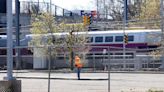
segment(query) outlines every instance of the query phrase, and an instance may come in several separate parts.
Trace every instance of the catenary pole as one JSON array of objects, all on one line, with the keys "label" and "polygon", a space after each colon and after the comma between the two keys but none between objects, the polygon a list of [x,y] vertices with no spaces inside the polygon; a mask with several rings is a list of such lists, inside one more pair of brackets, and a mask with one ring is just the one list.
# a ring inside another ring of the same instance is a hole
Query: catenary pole
[{"label": "catenary pole", "polygon": [[7,10],[7,80],[12,80],[13,78],[12,69],[13,71],[13,42],[12,35],[13,31],[12,33],[12,27],[13,23],[11,22],[13,22],[12,7],[12,0],[7,0],[7,8],[6,6]]}]

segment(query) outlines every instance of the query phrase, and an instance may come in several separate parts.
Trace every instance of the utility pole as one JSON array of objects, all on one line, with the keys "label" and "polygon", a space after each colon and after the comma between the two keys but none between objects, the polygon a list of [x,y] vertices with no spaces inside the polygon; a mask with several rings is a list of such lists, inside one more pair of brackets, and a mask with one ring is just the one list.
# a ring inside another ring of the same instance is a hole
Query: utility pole
[{"label": "utility pole", "polygon": [[72,39],[73,39],[74,26],[73,25],[73,30],[70,32],[69,33],[71,41],[70,42],[71,46],[70,49],[70,53],[71,57],[70,55],[71,60],[70,58],[71,66],[71,70],[75,69],[74,68],[74,58],[73,45]]},{"label": "utility pole", "polygon": [[50,14],[52,14],[52,6],[51,8],[52,4],[52,0],[50,0]]},{"label": "utility pole", "polygon": [[98,22],[99,14],[99,0],[97,0],[96,2],[97,12],[96,10],[97,14],[97,17],[96,22]]},{"label": "utility pole", "polygon": [[13,24],[13,20],[12,7],[12,0],[7,0],[7,8],[6,6],[7,10],[7,80],[13,80],[13,72],[12,74],[13,66],[13,41],[12,36],[13,32],[12,28]]},{"label": "utility pole", "polygon": [[106,4],[105,0],[103,0],[103,4],[104,12],[104,21],[106,18]]},{"label": "utility pole", "polygon": [[164,68],[164,49],[163,51],[164,45],[164,26],[163,28],[164,24],[164,9],[163,0],[160,0],[160,6],[161,20],[161,32],[162,30],[161,39],[162,37],[161,41],[162,49],[161,47],[162,51],[161,49],[162,52],[161,55],[162,53],[161,57],[162,55],[161,60],[161,64],[160,68],[163,72]]},{"label": "utility pole", "polygon": [[16,16],[15,14],[16,19],[15,17],[16,25],[16,47],[17,45],[16,52],[16,69],[20,69],[21,65],[20,58],[20,48],[19,50],[20,42],[20,35],[19,37],[20,31],[19,22],[20,8],[20,4],[19,0],[15,0],[15,10]]},{"label": "utility pole", "polygon": [[124,18],[123,16],[124,27],[126,27],[128,22],[128,4],[127,0],[124,0]]},{"label": "utility pole", "polygon": [[40,9],[39,2],[40,4],[39,0],[38,1],[38,9]]}]

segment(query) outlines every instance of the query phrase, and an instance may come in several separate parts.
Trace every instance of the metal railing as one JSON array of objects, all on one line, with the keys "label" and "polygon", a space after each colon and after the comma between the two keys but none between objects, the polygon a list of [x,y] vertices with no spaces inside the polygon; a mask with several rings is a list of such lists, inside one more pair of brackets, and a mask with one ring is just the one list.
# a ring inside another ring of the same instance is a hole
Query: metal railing
[{"label": "metal railing", "polygon": [[[84,64],[84,68],[95,71],[97,70],[104,71],[106,67],[110,62],[110,69],[115,71],[126,70],[140,71],[145,70],[158,70],[162,63],[162,62],[160,59],[161,56],[156,57],[155,55],[151,54],[151,52],[156,50],[160,50],[160,48],[141,49],[127,48],[125,50],[125,55],[123,55],[123,49],[121,48],[116,47],[96,46],[90,46],[87,51],[86,50],[78,49],[83,47],[75,47],[74,54],[75,55],[80,55],[82,60]],[[17,48],[20,50],[20,59],[21,61],[23,66],[22,69],[47,69],[47,57],[49,57],[49,55],[45,53],[45,49],[46,51],[47,47],[33,47],[22,46],[18,47],[14,47]],[[52,49],[58,49],[59,52],[55,52],[52,58],[53,58],[52,64],[51,66],[55,69],[62,69],[67,68],[69,69],[71,65],[70,56],[70,55],[66,47],[56,47]],[[0,49],[1,51],[0,55],[2,66],[5,66],[6,58],[6,49],[5,47],[1,47]],[[16,56],[14,51],[13,57],[15,62]],[[123,67],[124,63],[126,67]],[[104,51],[105,48],[105,53]],[[124,60],[123,59],[124,56]]]},{"label": "metal railing", "polygon": [[[88,51],[81,49],[77,49],[79,48],[83,48],[81,47],[74,46],[75,49],[73,49],[74,55],[79,55],[83,64],[82,72],[81,76],[82,80],[76,80],[77,78],[75,72],[76,74],[76,67],[72,72],[70,69],[69,52],[67,52],[66,48],[62,47],[56,47],[50,46],[51,49],[59,49],[61,50],[57,53],[52,54],[54,50],[50,50],[52,55],[48,54],[45,53],[46,48],[48,51],[47,47],[41,46],[35,46],[31,47],[26,46],[22,46],[18,47],[13,47],[20,49],[21,70],[14,70],[14,76],[19,79],[23,80],[22,83],[22,92],[37,92],[35,91],[43,92],[47,92],[48,88],[52,91],[57,92],[63,91],[67,90],[67,92],[71,92],[77,90],[78,86],[83,84],[79,84],[79,81],[88,80],[88,81],[83,82],[85,86],[79,86],[83,88],[83,91],[75,91],[78,92],[84,92],[84,90],[88,92],[95,92],[96,89],[105,92],[115,91],[115,87],[118,90],[124,90],[131,89],[130,83],[129,82],[124,85],[125,89],[120,88],[120,86],[118,87],[114,86],[113,82],[119,82],[123,84],[126,82],[119,81],[117,80],[124,80],[129,81],[129,79],[135,81],[136,77],[134,78],[134,74],[129,74],[133,71],[134,72],[139,70],[142,71],[152,71],[153,69],[153,73],[158,73],[157,69],[158,69],[159,65],[161,65],[161,61],[159,59],[155,59],[154,60],[153,55],[147,55],[149,51],[150,52],[157,49],[142,49],[142,53],[140,49],[135,49],[133,48],[124,50],[126,51],[124,57],[122,54],[122,48],[109,47],[103,46],[90,46],[88,50]],[[0,49],[0,60],[4,60],[5,63],[5,61],[6,55],[5,57],[5,53],[6,52],[2,53],[6,48],[4,47]],[[123,67],[123,65],[122,58],[125,57],[126,63],[125,67]],[[85,84],[85,83],[89,83],[89,79],[90,81],[91,79],[93,84]],[[76,83],[77,87],[71,83]],[[138,78],[141,77],[136,74],[137,78]],[[49,86],[51,87],[48,87],[48,80],[50,84]],[[30,70],[24,70],[22,69],[27,69],[30,68]],[[72,88],[69,87],[73,85],[75,86]],[[116,72],[120,72],[124,71],[120,74]],[[51,62],[50,66],[47,65]],[[13,57],[15,58],[15,52]],[[123,72],[127,72],[125,75]],[[48,70],[49,68],[50,67],[51,70]],[[5,75],[1,74],[0,75],[4,76]],[[60,84],[63,83],[67,85]],[[127,53],[132,53],[130,54],[126,54]],[[48,58],[51,56],[51,59]],[[127,77],[127,75],[129,76],[131,77]],[[112,74],[112,76],[109,75]],[[49,75],[50,72],[50,77]],[[115,79],[110,79],[113,78]],[[65,89],[62,88],[64,87]]]}]

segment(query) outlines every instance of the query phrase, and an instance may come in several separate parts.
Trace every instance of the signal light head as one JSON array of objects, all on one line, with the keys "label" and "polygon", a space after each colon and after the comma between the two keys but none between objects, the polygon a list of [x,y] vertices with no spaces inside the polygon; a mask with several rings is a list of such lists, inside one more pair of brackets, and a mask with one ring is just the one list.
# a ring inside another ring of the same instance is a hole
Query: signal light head
[{"label": "signal light head", "polygon": [[84,17],[83,15],[83,23],[86,27],[86,25],[90,25],[92,22],[92,17],[90,16],[85,15]]},{"label": "signal light head", "polygon": [[126,33],[124,36],[124,41],[127,45],[128,41],[128,35]]}]

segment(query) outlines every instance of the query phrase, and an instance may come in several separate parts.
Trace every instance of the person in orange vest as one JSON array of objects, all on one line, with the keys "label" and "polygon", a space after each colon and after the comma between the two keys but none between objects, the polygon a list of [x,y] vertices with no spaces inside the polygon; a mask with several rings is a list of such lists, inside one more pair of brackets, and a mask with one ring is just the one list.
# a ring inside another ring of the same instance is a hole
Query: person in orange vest
[{"label": "person in orange vest", "polygon": [[77,75],[79,81],[80,79],[80,73],[82,66],[81,60],[80,60],[79,56],[76,55],[75,58],[75,66],[77,69]]}]

